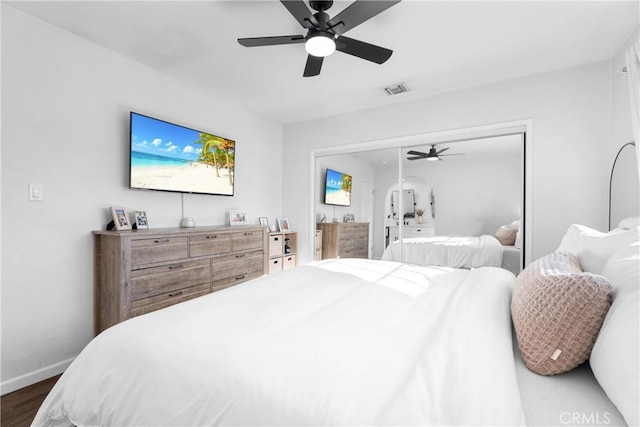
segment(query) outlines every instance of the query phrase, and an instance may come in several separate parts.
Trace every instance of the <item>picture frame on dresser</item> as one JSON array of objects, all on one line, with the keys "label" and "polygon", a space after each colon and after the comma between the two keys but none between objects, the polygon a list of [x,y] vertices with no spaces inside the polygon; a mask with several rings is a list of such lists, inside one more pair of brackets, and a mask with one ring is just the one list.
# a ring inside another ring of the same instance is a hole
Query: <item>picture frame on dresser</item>
[{"label": "picture frame on dresser", "polygon": [[229,213],[229,225],[232,226],[243,225],[247,224],[247,216],[246,211],[242,210],[230,210]]},{"label": "picture frame on dresser", "polygon": [[269,228],[269,224],[268,219],[267,217],[259,217],[259,224],[262,226],[267,226],[265,227]]},{"label": "picture frame on dresser", "polygon": [[146,211],[136,211],[134,212],[135,224],[135,228],[138,229],[149,229],[148,222]]},{"label": "picture frame on dresser", "polygon": [[114,224],[116,230],[119,231],[127,230],[131,230],[132,228],[128,215],[125,209],[121,207],[110,207],[111,214]]},{"label": "picture frame on dresser", "polygon": [[287,232],[291,231],[289,222],[288,218],[277,218],[278,228],[280,232]]}]

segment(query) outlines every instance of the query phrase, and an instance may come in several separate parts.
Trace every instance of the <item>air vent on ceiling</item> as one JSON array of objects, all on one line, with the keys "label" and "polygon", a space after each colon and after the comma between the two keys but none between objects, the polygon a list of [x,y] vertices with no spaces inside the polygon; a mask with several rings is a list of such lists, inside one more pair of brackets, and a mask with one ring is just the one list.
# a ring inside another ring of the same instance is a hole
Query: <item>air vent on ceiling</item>
[{"label": "air vent on ceiling", "polygon": [[409,89],[404,82],[403,82],[387,87],[385,87],[384,90],[387,94],[388,95],[395,95],[409,91]]}]

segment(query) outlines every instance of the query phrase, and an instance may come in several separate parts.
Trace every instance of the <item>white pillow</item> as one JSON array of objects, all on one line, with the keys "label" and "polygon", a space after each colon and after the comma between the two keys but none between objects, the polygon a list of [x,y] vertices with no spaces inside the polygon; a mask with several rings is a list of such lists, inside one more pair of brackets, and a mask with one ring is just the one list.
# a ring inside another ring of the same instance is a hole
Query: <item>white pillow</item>
[{"label": "white pillow", "polygon": [[624,229],[629,229],[636,228],[640,226],[640,217],[629,217],[620,221],[620,222],[617,228]]},{"label": "white pillow", "polygon": [[520,220],[516,220],[507,225],[505,225],[505,227],[510,228],[520,229]]},{"label": "white pillow", "polygon": [[623,415],[628,425],[640,425],[640,416],[638,402],[640,398],[639,368],[640,360],[639,350],[640,274],[640,239],[620,249],[613,254],[604,267],[603,274],[609,281],[614,289],[612,304],[597,338],[591,354],[590,363],[594,375],[611,400]]},{"label": "white pillow", "polygon": [[607,234],[579,224],[571,224],[562,239],[560,245],[556,251],[557,252],[569,252],[577,255],[584,247],[588,243],[596,239],[604,237]]},{"label": "white pillow", "polygon": [[634,229],[608,233],[601,238],[588,242],[582,250],[578,254],[579,261],[584,271],[596,274],[602,274],[604,268],[606,263],[617,250],[626,246],[635,241],[640,239],[640,229]]},{"label": "white pillow", "polygon": [[583,271],[597,274],[601,274],[606,263],[616,250],[629,244],[638,239],[640,229],[623,230],[619,229],[607,233],[592,229],[586,226],[577,224],[572,224],[565,234],[556,252],[570,252],[577,256],[580,262]]}]

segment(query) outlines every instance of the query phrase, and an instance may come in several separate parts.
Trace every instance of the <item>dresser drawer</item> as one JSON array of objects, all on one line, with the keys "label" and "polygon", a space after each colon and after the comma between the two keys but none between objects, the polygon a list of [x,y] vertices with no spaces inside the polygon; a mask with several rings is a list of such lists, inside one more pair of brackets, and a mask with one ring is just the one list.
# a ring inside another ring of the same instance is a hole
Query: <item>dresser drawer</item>
[{"label": "dresser drawer", "polygon": [[263,249],[263,244],[264,232],[260,231],[246,231],[244,232],[234,232],[232,235],[232,252],[259,249]]},{"label": "dresser drawer", "polygon": [[411,237],[423,237],[434,236],[434,228],[432,227],[420,227],[416,228],[411,229]]},{"label": "dresser drawer", "polygon": [[352,257],[357,258],[368,258],[368,248],[366,247],[360,247],[354,249]]},{"label": "dresser drawer", "polygon": [[253,271],[255,272],[246,273],[234,276],[230,278],[223,279],[212,282],[212,292],[218,291],[226,288],[232,286],[236,285],[254,278],[258,277],[262,275],[262,271]]},{"label": "dresser drawer", "polygon": [[343,236],[354,236],[362,233],[367,228],[367,224],[352,223],[354,224],[345,223],[347,224],[342,224],[340,231],[340,235]]},{"label": "dresser drawer", "polygon": [[195,235],[189,237],[189,257],[197,257],[215,254],[231,252],[232,244],[232,233],[209,233],[211,234]]},{"label": "dresser drawer", "polygon": [[193,286],[203,284],[210,286],[210,280],[211,268],[210,259],[196,261],[187,261],[163,266],[134,270],[131,273],[131,299],[136,300],[174,291]]},{"label": "dresser drawer", "polygon": [[212,280],[213,282],[234,277],[239,277],[248,273],[255,272],[262,274],[264,260],[262,255],[262,251],[253,251],[255,252],[250,252],[228,255],[216,258],[213,261],[212,274]]},{"label": "dresser drawer", "polygon": [[131,241],[131,260],[133,267],[153,263],[185,259],[188,257],[188,239],[185,235],[178,237],[163,237],[147,239],[136,239]]},{"label": "dresser drawer", "polygon": [[338,257],[345,258],[351,258],[355,257],[355,253],[356,251],[355,247],[351,245],[352,246],[341,246],[338,250]]},{"label": "dresser drawer", "polygon": [[338,243],[339,247],[350,247],[354,245],[354,237],[352,236],[347,236],[341,235],[338,240]]},{"label": "dresser drawer", "polygon": [[134,301],[132,303],[130,314],[133,317],[151,312],[163,308],[210,293],[210,285],[207,283],[186,288]]},{"label": "dresser drawer", "polygon": [[365,249],[368,245],[368,236],[366,235],[361,235],[354,238],[354,243],[355,247],[365,247]]}]

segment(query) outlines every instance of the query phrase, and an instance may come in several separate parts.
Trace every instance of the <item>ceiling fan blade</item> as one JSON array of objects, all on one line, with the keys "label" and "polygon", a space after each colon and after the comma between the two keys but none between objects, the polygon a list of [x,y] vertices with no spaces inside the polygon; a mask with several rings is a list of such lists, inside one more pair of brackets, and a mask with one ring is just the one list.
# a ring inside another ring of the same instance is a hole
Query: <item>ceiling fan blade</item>
[{"label": "ceiling fan blade", "polygon": [[438,150],[436,154],[438,155],[450,149],[450,147],[445,147],[447,148],[444,148],[440,150]]},{"label": "ceiling fan blade", "polygon": [[444,154],[440,156],[451,156],[460,155],[464,155],[467,153],[452,153],[448,154]]},{"label": "ceiling fan blade", "polygon": [[417,157],[407,157],[407,160],[416,160],[423,159],[426,157],[419,156]]},{"label": "ceiling fan blade", "polygon": [[319,75],[320,73],[324,57],[319,57],[308,55],[307,61],[304,70],[303,77],[311,77]]},{"label": "ceiling fan blade", "polygon": [[328,25],[335,34],[340,35],[368,20],[394,5],[400,2],[400,0],[390,1],[384,1],[380,0],[370,1],[360,0],[353,3],[337,15],[328,21]]},{"label": "ceiling fan blade", "polygon": [[238,42],[243,46],[248,47],[255,47],[277,45],[304,43],[305,39],[303,35],[288,35],[286,36],[272,36],[266,37],[244,38],[238,38]]},{"label": "ceiling fan blade", "polygon": [[426,153],[422,152],[414,151],[415,150],[411,150],[407,152],[407,154],[412,155],[422,156],[426,156]]},{"label": "ceiling fan blade", "polygon": [[393,51],[388,49],[350,38],[343,36],[339,36],[336,41],[336,49],[339,51],[379,64],[384,63],[392,55]]},{"label": "ceiling fan blade", "polygon": [[281,0],[281,2],[299,23],[305,28],[312,28],[320,26],[318,22],[309,9],[306,5],[304,1],[300,0]]}]

